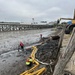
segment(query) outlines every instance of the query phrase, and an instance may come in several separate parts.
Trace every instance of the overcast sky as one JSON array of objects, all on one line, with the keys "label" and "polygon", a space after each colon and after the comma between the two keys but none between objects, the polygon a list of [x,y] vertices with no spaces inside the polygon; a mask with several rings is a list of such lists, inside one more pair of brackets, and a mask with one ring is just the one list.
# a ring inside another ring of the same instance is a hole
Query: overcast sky
[{"label": "overcast sky", "polygon": [[42,20],[50,22],[48,21],[54,21],[61,17],[71,17],[72,18],[73,17],[73,13],[75,6],[75,0],[0,0],[0,21],[12,21],[27,22],[31,22],[33,17],[35,21],[42,21]]}]

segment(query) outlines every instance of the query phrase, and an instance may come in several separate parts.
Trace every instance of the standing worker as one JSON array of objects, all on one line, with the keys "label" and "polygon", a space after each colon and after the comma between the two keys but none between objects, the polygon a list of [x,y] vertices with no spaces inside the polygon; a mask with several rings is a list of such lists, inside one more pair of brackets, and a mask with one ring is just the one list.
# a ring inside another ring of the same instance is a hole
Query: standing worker
[{"label": "standing worker", "polygon": [[40,34],[40,41],[42,41],[42,34]]},{"label": "standing worker", "polygon": [[[19,46],[22,50],[23,52],[24,50],[24,45],[21,41],[19,45]],[[19,49],[18,50],[19,52]]]}]

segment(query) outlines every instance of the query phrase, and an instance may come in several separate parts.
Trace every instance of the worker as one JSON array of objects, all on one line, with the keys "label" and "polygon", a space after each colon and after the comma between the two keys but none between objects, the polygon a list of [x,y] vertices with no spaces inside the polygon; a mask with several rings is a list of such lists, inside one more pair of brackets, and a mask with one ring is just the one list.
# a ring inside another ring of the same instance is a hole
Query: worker
[{"label": "worker", "polygon": [[[19,46],[22,50],[23,52],[24,50],[24,46],[23,42],[20,42]],[[19,49],[18,50],[19,52]]]},{"label": "worker", "polygon": [[40,34],[40,41],[42,41],[42,34]]},{"label": "worker", "polygon": [[29,57],[29,61],[31,62],[31,65],[33,61],[31,57]]},{"label": "worker", "polygon": [[26,65],[30,67],[31,67],[31,62],[28,60],[26,60]]}]

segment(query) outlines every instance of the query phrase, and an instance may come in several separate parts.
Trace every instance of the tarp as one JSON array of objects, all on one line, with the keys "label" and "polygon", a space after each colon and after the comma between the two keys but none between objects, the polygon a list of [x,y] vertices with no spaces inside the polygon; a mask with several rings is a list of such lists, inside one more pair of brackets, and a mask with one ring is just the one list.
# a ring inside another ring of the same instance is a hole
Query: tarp
[{"label": "tarp", "polygon": [[69,25],[72,25],[72,21],[70,21],[66,23]]}]

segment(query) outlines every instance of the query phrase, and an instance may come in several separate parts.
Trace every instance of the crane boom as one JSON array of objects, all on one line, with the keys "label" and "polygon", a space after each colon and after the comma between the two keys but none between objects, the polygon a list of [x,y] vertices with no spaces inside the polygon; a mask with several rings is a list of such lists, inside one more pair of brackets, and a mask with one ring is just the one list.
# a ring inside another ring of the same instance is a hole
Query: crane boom
[{"label": "crane boom", "polygon": [[71,20],[73,25],[74,23],[75,25],[75,8],[74,10],[74,17],[72,18],[62,18],[58,19],[57,23],[61,22],[59,21],[62,20]]}]

